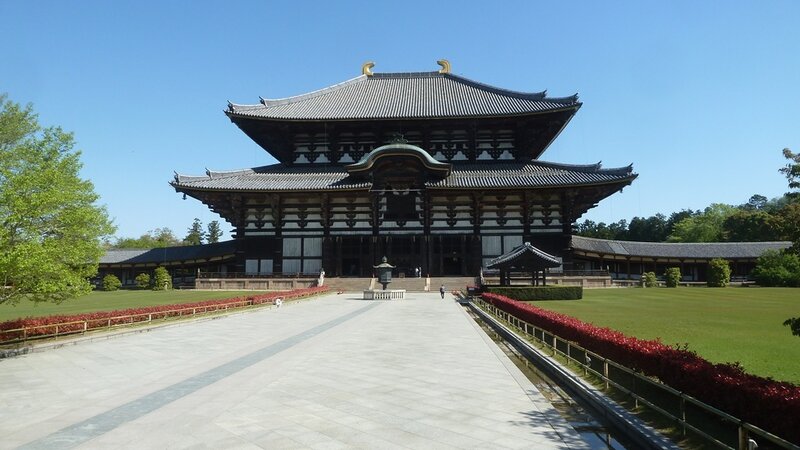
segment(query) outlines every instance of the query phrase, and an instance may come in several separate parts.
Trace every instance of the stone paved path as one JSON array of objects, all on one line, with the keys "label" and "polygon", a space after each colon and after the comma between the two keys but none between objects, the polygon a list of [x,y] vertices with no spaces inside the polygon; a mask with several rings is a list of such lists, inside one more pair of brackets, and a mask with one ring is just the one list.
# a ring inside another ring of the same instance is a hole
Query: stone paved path
[{"label": "stone paved path", "polygon": [[0,448],[306,448],[325,449],[348,448],[587,448],[581,439],[454,301],[438,299],[438,294],[413,293],[404,301],[366,302],[345,294],[264,310],[111,338],[0,360]]}]

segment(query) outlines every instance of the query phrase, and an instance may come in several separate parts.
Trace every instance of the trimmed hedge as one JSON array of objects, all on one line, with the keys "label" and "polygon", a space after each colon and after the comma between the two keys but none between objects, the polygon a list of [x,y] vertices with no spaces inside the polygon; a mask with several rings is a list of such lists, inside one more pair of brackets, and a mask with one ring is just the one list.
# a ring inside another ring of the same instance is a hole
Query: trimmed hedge
[{"label": "trimmed hedge", "polygon": [[716,258],[709,261],[707,272],[707,287],[727,287],[730,281],[731,271],[730,266],[727,260],[719,258]]},{"label": "trimmed hedge", "polygon": [[677,287],[681,279],[681,273],[679,267],[668,267],[665,272],[665,283],[667,287]]},{"label": "trimmed hedge", "polygon": [[492,293],[505,296],[517,300],[524,301],[547,300],[574,300],[581,299],[583,294],[583,290],[582,286],[505,286],[492,287],[490,286],[485,289]]},{"label": "trimmed hedge", "polygon": [[618,331],[589,324],[572,317],[552,312],[496,294],[485,293],[483,299],[511,315],[546,330],[625,366],[657,379],[670,386],[717,408],[793,442],[800,442],[800,429],[797,425],[797,419],[800,415],[800,386],[747,374],[739,364],[714,364],[687,350],[668,346],[657,340],[645,340],[628,336]]},{"label": "trimmed hedge", "polygon": [[122,285],[122,284],[118,277],[112,274],[108,274],[103,277],[102,282],[102,289],[105,291],[117,291]]}]

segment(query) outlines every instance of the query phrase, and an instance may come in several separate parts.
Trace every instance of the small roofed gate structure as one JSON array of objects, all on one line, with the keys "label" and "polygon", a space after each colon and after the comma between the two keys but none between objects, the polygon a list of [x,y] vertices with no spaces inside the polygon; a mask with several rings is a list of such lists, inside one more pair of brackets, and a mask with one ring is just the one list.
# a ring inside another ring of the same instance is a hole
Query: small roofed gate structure
[{"label": "small roofed gate structure", "polygon": [[513,268],[514,271],[532,272],[531,279],[532,284],[538,286],[541,279],[541,285],[546,286],[546,277],[547,269],[560,266],[561,262],[554,256],[542,251],[530,244],[530,241],[525,243],[512,249],[511,251],[492,260],[487,265],[487,269],[498,269],[500,272],[500,286],[507,286],[511,284],[510,279],[510,274]]}]

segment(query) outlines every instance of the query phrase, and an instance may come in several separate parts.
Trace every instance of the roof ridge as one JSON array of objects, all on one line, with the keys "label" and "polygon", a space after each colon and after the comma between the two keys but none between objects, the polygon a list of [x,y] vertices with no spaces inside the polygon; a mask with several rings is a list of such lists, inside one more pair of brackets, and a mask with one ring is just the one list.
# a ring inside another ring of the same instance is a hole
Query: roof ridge
[{"label": "roof ridge", "polygon": [[252,173],[254,169],[249,168],[230,170],[214,170],[206,168],[206,173],[209,178],[225,178]]},{"label": "roof ridge", "polygon": [[228,112],[236,113],[236,108],[249,109],[256,109],[260,107],[264,107],[279,106],[296,102],[323,95],[347,85],[362,82],[369,78],[365,75],[359,75],[359,76],[313,91],[306,93],[282,98],[270,99],[259,97],[260,104],[249,105],[243,104],[236,104],[228,101]]},{"label": "roof ridge", "polygon": [[421,72],[374,72],[368,77],[377,78],[429,78],[436,77],[442,74],[437,71],[425,71]]},{"label": "roof ridge", "polygon": [[569,170],[576,170],[584,172],[598,172],[615,174],[615,173],[623,175],[632,174],[633,164],[625,166],[609,168],[603,168],[601,160],[594,164],[579,164],[559,163],[535,159],[530,161],[530,164],[536,164],[548,167]]},{"label": "roof ridge", "polygon": [[[440,74],[447,78],[451,78],[457,81],[479,89],[488,90],[498,94],[529,100],[545,100],[553,101],[553,99],[546,97],[547,89],[539,92],[525,92],[512,90],[498,87],[477,81],[458,75],[450,73]],[[577,100],[577,94],[575,94],[575,99]]]}]

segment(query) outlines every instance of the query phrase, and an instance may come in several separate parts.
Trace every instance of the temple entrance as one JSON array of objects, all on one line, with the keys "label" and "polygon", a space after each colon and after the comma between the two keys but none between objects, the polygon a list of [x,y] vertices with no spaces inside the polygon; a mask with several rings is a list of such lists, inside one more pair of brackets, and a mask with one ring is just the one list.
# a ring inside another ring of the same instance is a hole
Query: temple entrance
[{"label": "temple entrance", "polygon": [[416,236],[385,236],[381,238],[389,262],[396,267],[392,276],[401,277],[413,277],[417,275],[414,268],[423,267],[423,257],[421,253],[421,239]]},{"label": "temple entrance", "polygon": [[433,243],[432,264],[433,268],[432,272],[441,275],[455,275],[462,276],[467,274],[467,248],[465,235],[445,235],[443,236],[437,236],[432,239]]},{"label": "temple entrance", "polygon": [[366,277],[371,276],[372,270],[371,258],[369,253],[371,237],[365,236],[349,236],[347,237],[337,237],[337,244],[339,245],[337,258],[338,272],[339,276],[352,277]]}]

